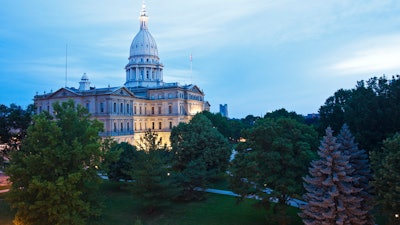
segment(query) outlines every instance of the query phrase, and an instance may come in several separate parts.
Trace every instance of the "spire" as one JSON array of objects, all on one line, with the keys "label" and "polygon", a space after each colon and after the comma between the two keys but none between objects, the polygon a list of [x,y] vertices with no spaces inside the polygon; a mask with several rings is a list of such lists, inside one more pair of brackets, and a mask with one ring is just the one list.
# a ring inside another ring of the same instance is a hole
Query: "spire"
[{"label": "spire", "polygon": [[147,27],[148,16],[147,15],[146,6],[144,2],[144,0],[143,0],[142,4],[142,8],[140,14],[139,21],[140,19],[140,28],[141,30],[145,29],[145,30],[149,29]]}]

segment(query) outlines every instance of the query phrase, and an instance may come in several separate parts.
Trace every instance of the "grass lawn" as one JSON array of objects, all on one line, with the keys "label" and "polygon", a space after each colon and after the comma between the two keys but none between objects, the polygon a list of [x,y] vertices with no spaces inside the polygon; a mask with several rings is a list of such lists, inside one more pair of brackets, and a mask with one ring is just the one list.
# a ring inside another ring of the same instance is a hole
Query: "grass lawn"
[{"label": "grass lawn", "polygon": [[[99,221],[90,223],[94,225],[134,225],[136,220],[140,220],[143,225],[193,225],[257,225],[274,224],[267,219],[267,212],[263,209],[259,209],[254,207],[255,200],[248,200],[237,205],[235,197],[212,194],[207,194],[207,199],[199,202],[181,203],[174,203],[169,207],[157,213],[150,215],[144,214],[139,207],[137,200],[126,190],[120,189],[119,184],[110,182],[104,182],[101,188],[104,199],[104,215]],[[0,225],[12,225],[14,213],[10,209],[8,204],[4,201],[5,193],[0,194]],[[298,225],[303,224],[297,214],[298,210],[294,208],[290,208],[289,213],[294,220],[289,224]],[[385,218],[376,213],[377,220],[377,224],[386,224]]]},{"label": "grass lawn", "polygon": [[[91,223],[97,225],[134,225],[136,220],[140,219],[143,225],[202,225],[259,225],[272,224],[266,220],[266,211],[263,209],[258,209],[253,207],[254,200],[249,200],[239,204],[235,204],[237,200],[233,197],[214,194],[207,194],[207,199],[199,202],[181,203],[174,203],[169,207],[157,213],[149,215],[143,213],[139,207],[137,202],[128,191],[119,188],[119,184],[108,182],[102,183],[102,191],[105,198],[103,216],[99,221]],[[3,199],[5,194],[0,194],[0,225],[12,225],[12,221],[14,213],[10,211],[9,206]],[[298,209],[291,208],[290,213],[295,220],[293,225],[302,224],[296,214]]]},{"label": "grass lawn", "polygon": [[0,195],[0,225],[12,225],[12,222],[14,214],[10,209],[9,205],[5,202],[4,198],[5,194],[3,193],[1,194]]},{"label": "grass lawn", "polygon": [[[250,224],[248,225],[274,224],[266,220],[266,211],[263,209],[258,209],[253,207],[254,200],[247,200],[240,204],[236,204],[236,199],[233,197],[214,194],[207,194],[207,199],[199,202],[181,203],[175,203],[158,213],[150,215],[143,214],[134,198],[127,191],[119,189],[118,184],[106,183],[103,186],[104,195],[106,196],[105,209],[105,214],[100,224],[111,224],[132,225],[139,218],[144,225],[172,225],[176,224],[183,225],[190,225],[194,224],[199,225],[241,225]],[[291,224],[296,225],[302,223],[297,215],[297,209],[291,207],[290,213],[294,220]]]}]

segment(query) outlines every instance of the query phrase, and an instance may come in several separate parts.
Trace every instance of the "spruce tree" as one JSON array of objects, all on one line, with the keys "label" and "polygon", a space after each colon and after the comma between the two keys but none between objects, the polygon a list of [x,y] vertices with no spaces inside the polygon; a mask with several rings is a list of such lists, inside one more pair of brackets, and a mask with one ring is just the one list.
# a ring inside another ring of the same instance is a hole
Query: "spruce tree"
[{"label": "spruce tree", "polygon": [[304,178],[304,186],[307,192],[304,196],[305,201],[309,203],[301,207],[302,213],[299,214],[305,224],[308,225],[355,224],[365,224],[366,213],[361,208],[361,203],[362,199],[355,197],[363,189],[355,187],[353,183],[358,182],[359,178],[350,176],[354,171],[349,162],[350,156],[341,153],[340,146],[333,134],[332,130],[329,126],[326,130],[326,135],[321,142],[318,153],[320,159],[312,162],[309,171],[310,175]]},{"label": "spruce tree", "polygon": [[372,176],[367,151],[359,149],[357,144],[354,142],[354,138],[351,133],[347,125],[348,124],[344,124],[341,129],[337,139],[340,144],[340,151],[345,155],[349,156],[349,162],[354,170],[352,174],[349,174],[350,176],[358,178],[358,180],[354,182],[354,187],[363,189],[354,196],[362,199],[361,204],[361,210],[365,211],[366,217],[363,224],[371,225],[375,224],[373,216],[370,212],[373,208],[373,198],[371,194],[372,190],[371,186],[369,184]]}]

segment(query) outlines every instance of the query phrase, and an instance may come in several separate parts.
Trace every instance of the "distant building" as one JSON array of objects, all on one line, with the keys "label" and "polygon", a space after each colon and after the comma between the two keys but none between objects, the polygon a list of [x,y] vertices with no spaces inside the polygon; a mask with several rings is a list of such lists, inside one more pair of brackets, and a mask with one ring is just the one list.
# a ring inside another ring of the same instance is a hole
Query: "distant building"
[{"label": "distant building", "polygon": [[163,81],[163,66],[158,55],[158,49],[155,40],[149,32],[147,23],[148,17],[144,3],[140,15],[140,29],[131,43],[128,63],[125,67],[126,73],[126,81],[124,85],[119,87],[107,87],[101,88],[91,87],[88,76],[83,74],[78,88],[68,87],[61,88],[54,92],[35,96],[34,101],[38,113],[45,111],[53,113],[52,104],[58,101],[62,102],[72,98],[77,103],[87,108],[93,117],[104,123],[104,132],[99,135],[105,137],[109,136],[120,142],[128,142],[134,145],[147,129],[155,130],[162,138],[164,143],[169,143],[170,130],[181,122],[188,122],[197,113],[205,110],[209,111],[210,107],[209,103],[203,99],[205,95],[201,89],[195,85],[180,85],[176,83],[167,83]]},{"label": "distant building", "polygon": [[230,117],[228,115],[228,105],[226,104],[222,105],[224,104],[221,104],[219,105],[220,111],[219,110],[220,114],[224,117],[228,117],[226,118]]}]

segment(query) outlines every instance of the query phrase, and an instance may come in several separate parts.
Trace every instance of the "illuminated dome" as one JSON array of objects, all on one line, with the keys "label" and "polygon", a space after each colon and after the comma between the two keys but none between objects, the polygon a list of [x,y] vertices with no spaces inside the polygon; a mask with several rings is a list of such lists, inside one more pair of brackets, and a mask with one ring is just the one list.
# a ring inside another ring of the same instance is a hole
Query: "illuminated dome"
[{"label": "illuminated dome", "polygon": [[155,57],[158,61],[158,51],[157,46],[155,40],[152,36],[148,30],[147,24],[148,18],[145,6],[143,3],[140,18],[140,30],[134,38],[131,45],[130,50],[130,59],[133,57]]},{"label": "illuminated dome", "polygon": [[154,38],[150,33],[147,26],[148,18],[145,4],[142,4],[142,8],[140,14],[139,21],[140,19],[140,29],[134,38],[131,44],[130,48],[129,61],[125,68],[126,70],[126,79],[125,86],[130,88],[141,87],[157,87],[163,85],[163,65],[159,61],[157,45]]}]

